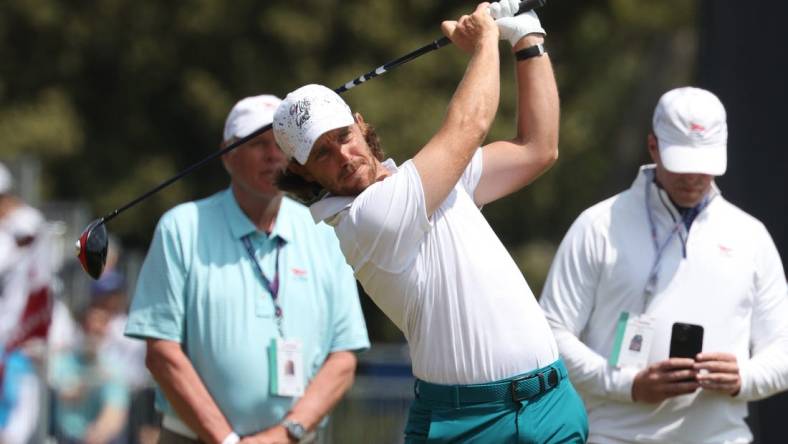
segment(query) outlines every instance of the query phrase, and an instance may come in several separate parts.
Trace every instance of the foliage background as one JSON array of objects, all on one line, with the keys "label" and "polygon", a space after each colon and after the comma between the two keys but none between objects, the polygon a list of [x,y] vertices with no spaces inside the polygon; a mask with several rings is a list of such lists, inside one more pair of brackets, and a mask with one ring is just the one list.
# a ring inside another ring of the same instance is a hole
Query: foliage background
[{"label": "foliage background", "polygon": [[[85,201],[96,216],[109,212],[218,148],[224,117],[235,101],[250,94],[273,93],[281,96],[304,83],[321,83],[334,87],[439,37],[441,20],[454,18],[473,9],[473,2],[375,1],[350,0],[254,1],[189,0],[174,2],[111,0],[84,2],[72,0],[7,0],[0,3],[0,159],[34,156],[43,160],[43,199],[53,201]],[[547,43],[554,64],[562,99],[560,158],[555,167],[527,189],[484,208],[486,216],[522,268],[537,295],[558,242],[580,210],[619,191],[633,180],[637,165],[646,161],[645,139],[653,107],[660,94],[671,87],[691,83],[694,78],[697,41],[695,25],[696,1],[678,0],[647,2],[632,0],[553,1],[539,13],[548,34]],[[387,152],[400,162],[415,153],[437,128],[447,103],[464,70],[465,55],[450,47],[423,57],[345,94],[345,100],[377,127]],[[228,184],[220,162],[216,162],[169,188],[109,224],[127,247],[146,249],[159,215],[179,202],[208,195]],[[515,110],[512,57],[503,57],[501,106],[490,139],[513,135]],[[399,332],[364,298],[372,338],[387,341],[401,340]]]}]

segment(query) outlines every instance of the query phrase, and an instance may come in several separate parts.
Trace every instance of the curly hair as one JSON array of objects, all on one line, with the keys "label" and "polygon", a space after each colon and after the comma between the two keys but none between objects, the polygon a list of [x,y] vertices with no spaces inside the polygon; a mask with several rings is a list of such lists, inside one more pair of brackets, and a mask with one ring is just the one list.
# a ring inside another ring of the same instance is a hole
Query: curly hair
[{"label": "curly hair", "polygon": [[[292,172],[287,168],[280,173],[276,180],[276,185],[280,190],[284,192],[305,204],[310,204],[315,202],[324,196],[328,191],[319,184],[320,183],[308,181],[299,175]],[[380,161],[384,160],[384,152],[381,146],[380,140],[374,128],[366,122],[360,126],[365,140],[369,147],[371,152],[376,159]],[[359,115],[357,112],[355,116],[358,123]]]}]

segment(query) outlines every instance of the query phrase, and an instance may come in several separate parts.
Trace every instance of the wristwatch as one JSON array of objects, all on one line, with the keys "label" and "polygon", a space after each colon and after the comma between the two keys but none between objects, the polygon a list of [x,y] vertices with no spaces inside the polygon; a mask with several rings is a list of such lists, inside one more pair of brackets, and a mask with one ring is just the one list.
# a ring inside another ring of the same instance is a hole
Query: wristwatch
[{"label": "wristwatch", "polygon": [[307,432],[306,428],[298,422],[290,419],[285,419],[280,423],[286,430],[289,437],[297,441],[302,440],[305,436]]}]

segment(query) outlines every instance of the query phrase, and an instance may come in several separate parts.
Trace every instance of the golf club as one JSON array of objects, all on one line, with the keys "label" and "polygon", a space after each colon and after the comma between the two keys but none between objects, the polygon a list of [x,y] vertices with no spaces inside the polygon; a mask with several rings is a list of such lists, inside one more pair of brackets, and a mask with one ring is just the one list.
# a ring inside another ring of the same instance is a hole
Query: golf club
[{"label": "golf club", "polygon": [[[240,146],[272,128],[272,123],[258,129],[220,150],[213,153],[121,207],[100,218],[93,220],[85,229],[76,242],[76,252],[82,267],[92,278],[98,279],[103,272],[107,256],[108,242],[108,236],[105,224],[124,211],[130,208],[178,180],[200,168],[206,164]],[[419,57],[427,53],[445,46],[451,43],[450,38],[442,37],[405,55],[378,67],[371,71],[335,89],[336,93],[341,94],[369,80]],[[543,6],[547,0],[523,0],[516,14],[521,14]]]}]

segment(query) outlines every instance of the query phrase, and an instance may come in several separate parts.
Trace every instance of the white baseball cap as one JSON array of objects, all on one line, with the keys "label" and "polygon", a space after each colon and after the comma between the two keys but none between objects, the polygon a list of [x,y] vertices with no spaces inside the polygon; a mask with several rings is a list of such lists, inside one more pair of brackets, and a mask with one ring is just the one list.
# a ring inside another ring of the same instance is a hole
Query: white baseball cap
[{"label": "white baseball cap", "polygon": [[718,176],[725,173],[727,165],[727,128],[725,108],[718,98],[710,92],[699,88],[684,87],[670,90],[660,98],[653,115],[653,131],[658,141],[662,163],[667,170],[674,173],[692,173]]},{"label": "white baseball cap", "polygon": [[281,102],[281,99],[273,95],[260,95],[244,98],[235,104],[228,115],[224,126],[223,139],[225,143],[233,139],[239,139],[247,136],[256,130],[268,124],[272,123],[274,112]]},{"label": "white baseball cap", "polygon": [[12,187],[13,181],[10,172],[4,164],[0,161],[0,194],[4,194],[10,191]]},{"label": "white baseball cap", "polygon": [[314,143],[320,136],[329,131],[354,124],[355,120],[349,107],[339,95],[332,90],[322,85],[310,84],[299,88],[288,94],[277,109],[274,115],[274,135],[278,144],[284,153],[290,158],[294,158],[302,165],[306,163]]}]

